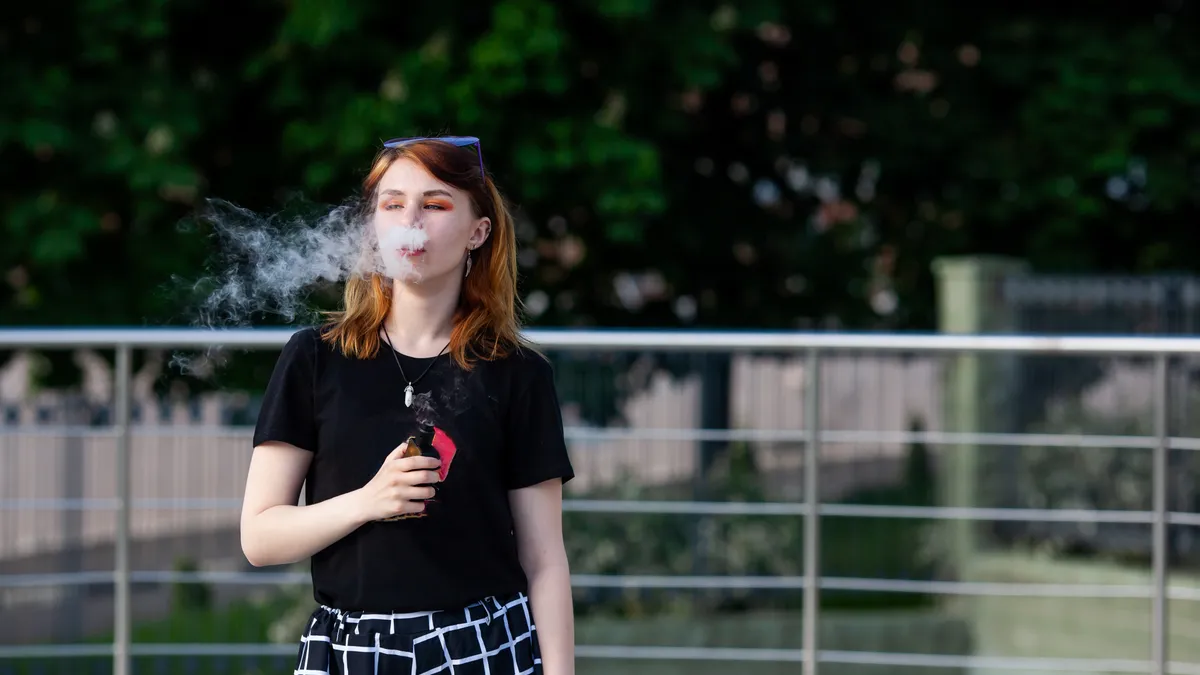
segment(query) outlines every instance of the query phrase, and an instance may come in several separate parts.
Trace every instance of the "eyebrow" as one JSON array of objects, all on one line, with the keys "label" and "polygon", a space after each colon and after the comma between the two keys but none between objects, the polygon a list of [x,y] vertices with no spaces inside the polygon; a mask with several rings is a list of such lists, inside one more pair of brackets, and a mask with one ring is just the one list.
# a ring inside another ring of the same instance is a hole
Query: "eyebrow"
[{"label": "eyebrow", "polygon": [[[438,195],[450,198],[454,196],[449,192],[442,189],[433,189],[423,192],[423,196],[433,196]],[[387,189],[380,192],[380,196],[390,195],[399,196],[405,196],[404,191],[393,189]]]}]

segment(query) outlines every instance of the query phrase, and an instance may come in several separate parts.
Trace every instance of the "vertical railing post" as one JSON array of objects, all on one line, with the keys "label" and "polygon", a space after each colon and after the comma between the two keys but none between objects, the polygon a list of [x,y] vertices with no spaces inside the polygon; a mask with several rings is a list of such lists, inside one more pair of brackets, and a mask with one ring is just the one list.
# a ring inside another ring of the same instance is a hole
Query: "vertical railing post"
[{"label": "vertical railing post", "polygon": [[1152,554],[1152,569],[1153,583],[1151,653],[1153,675],[1166,675],[1168,658],[1167,589],[1168,524],[1167,519],[1169,431],[1169,402],[1168,355],[1160,353],[1155,356],[1154,381],[1154,433],[1156,437],[1153,458],[1152,497],[1153,505]]},{"label": "vertical railing post", "polygon": [[116,527],[114,573],[114,612],[113,675],[131,675],[131,634],[130,533],[131,492],[130,469],[131,441],[131,380],[132,376],[131,349],[130,345],[117,345],[115,365],[115,391],[116,463],[116,492],[118,504]]},{"label": "vertical railing post", "polygon": [[818,668],[818,631],[820,588],[820,512],[819,478],[820,460],[820,406],[821,386],[819,349],[809,348],[807,356],[807,388],[805,396],[805,419],[806,437],[803,469],[805,510],[804,523],[804,554],[803,565],[804,585],[802,627],[803,675],[816,675]]}]

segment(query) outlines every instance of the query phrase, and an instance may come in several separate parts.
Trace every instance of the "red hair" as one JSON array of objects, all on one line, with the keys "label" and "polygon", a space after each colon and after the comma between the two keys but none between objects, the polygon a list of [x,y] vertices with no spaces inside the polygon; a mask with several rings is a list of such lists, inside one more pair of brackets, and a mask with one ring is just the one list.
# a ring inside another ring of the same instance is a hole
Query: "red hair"
[{"label": "red hair", "polygon": [[[477,359],[492,360],[505,357],[523,344],[517,314],[517,271],[515,229],[505,200],[491,179],[481,170],[475,149],[457,147],[442,141],[419,141],[399,148],[385,148],[378,154],[363,184],[363,223],[369,228],[380,181],[387,170],[400,158],[415,161],[439,180],[469,194],[475,217],[488,217],[491,222],[490,236],[474,251],[471,272],[464,280],[453,322],[449,351],[453,359],[464,369],[470,369]],[[382,343],[379,332],[390,310],[392,288],[389,279],[377,273],[364,276],[352,276],[345,285],[342,310],[331,314],[332,320],[322,338],[350,357],[370,358],[376,355]]]}]

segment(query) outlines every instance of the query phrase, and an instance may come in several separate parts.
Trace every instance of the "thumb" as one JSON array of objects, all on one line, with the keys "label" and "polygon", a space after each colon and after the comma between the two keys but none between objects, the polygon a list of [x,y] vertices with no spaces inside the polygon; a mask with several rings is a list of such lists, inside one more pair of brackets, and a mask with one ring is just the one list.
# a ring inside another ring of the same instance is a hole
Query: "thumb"
[{"label": "thumb", "polygon": [[391,451],[384,461],[386,462],[398,459],[404,457],[408,448],[408,442],[405,441]]}]

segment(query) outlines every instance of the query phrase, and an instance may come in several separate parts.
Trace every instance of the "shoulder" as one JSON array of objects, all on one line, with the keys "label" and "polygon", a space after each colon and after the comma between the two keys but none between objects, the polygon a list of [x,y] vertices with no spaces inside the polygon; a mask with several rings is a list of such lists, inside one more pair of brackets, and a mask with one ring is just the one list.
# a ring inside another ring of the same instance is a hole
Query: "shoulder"
[{"label": "shoulder", "polygon": [[489,364],[496,374],[492,380],[496,393],[506,396],[508,400],[519,407],[530,401],[539,401],[557,398],[557,391],[554,366],[548,356],[534,345],[527,343],[523,343],[513,349],[505,356]]},{"label": "shoulder", "polygon": [[547,356],[533,344],[524,342],[514,346],[507,355],[493,362],[492,366],[503,371],[517,382],[526,383],[533,380],[552,379],[554,372],[553,365]]},{"label": "shoulder", "polygon": [[545,354],[534,345],[524,341],[507,349],[503,356],[481,357],[472,365],[473,377],[479,378],[491,395],[514,397],[526,392],[534,385],[553,386],[554,376],[554,369],[551,362]]},{"label": "shoulder", "polygon": [[298,330],[291,335],[282,350],[286,354],[314,358],[323,345],[321,329],[316,327],[306,327]]},{"label": "shoulder", "polygon": [[307,365],[315,365],[333,355],[337,348],[325,338],[329,328],[313,326],[299,329],[290,336],[280,352],[280,360],[291,362],[303,362]]},{"label": "shoulder", "polygon": [[307,349],[314,349],[318,347],[322,340],[322,336],[328,330],[323,327],[313,326],[308,326],[296,330],[289,339],[289,342]]}]

